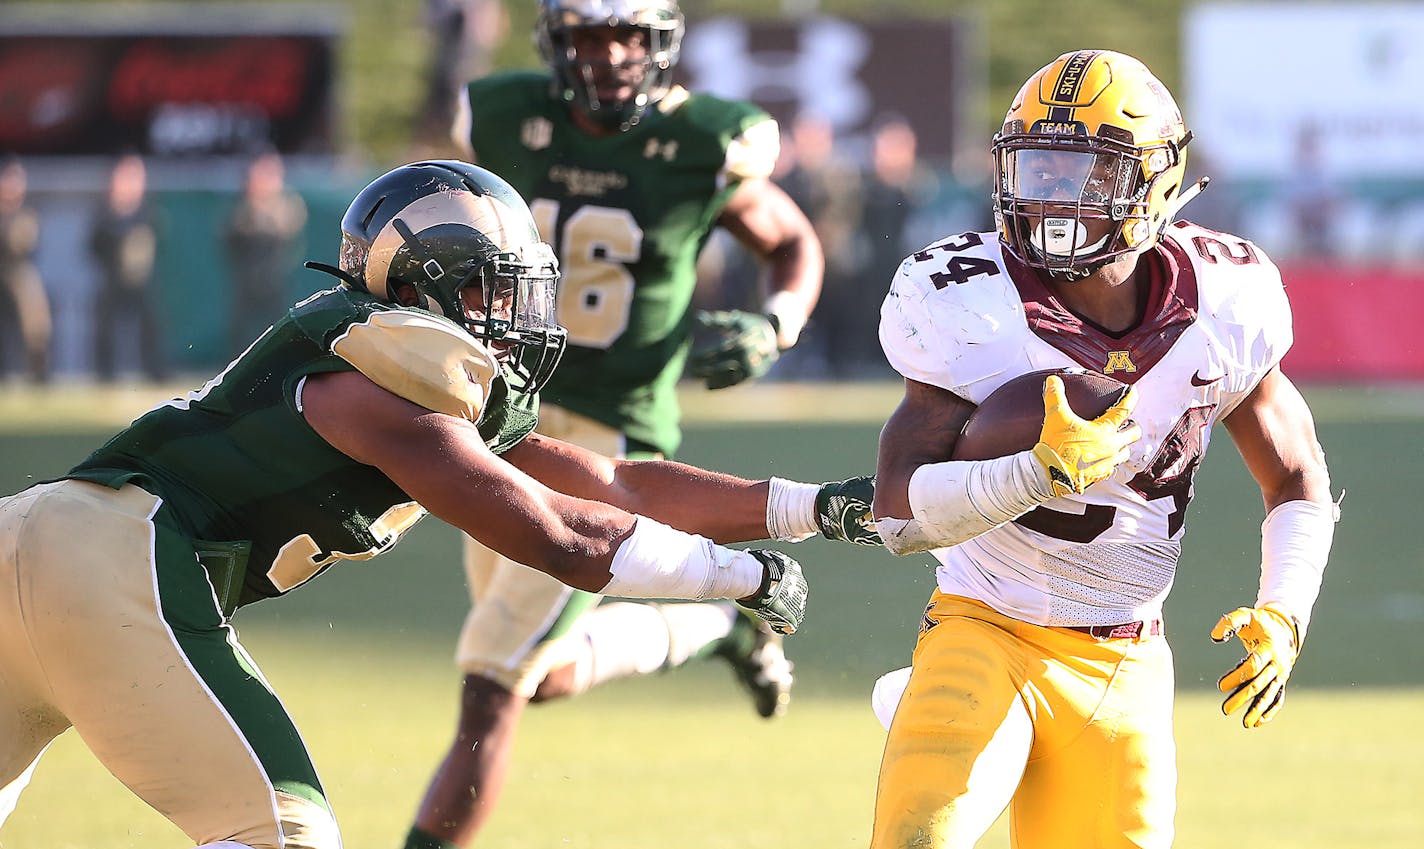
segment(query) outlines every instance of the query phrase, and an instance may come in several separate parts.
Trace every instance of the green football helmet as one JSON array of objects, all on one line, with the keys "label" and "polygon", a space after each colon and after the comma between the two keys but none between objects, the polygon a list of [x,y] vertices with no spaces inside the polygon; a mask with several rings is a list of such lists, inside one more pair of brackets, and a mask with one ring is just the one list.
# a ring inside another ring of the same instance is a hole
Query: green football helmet
[{"label": "green football helmet", "polygon": [[[374,180],[355,197],[343,217],[339,268],[308,263],[381,300],[433,312],[455,322],[503,358],[516,390],[535,393],[548,381],[564,350],[567,332],[555,322],[557,261],[551,248],[541,240],[527,204],[507,182],[488,170],[458,160],[417,162],[394,169]],[[481,287],[480,308],[474,310],[461,293],[471,286]]]},{"label": "green football helmet", "polygon": [[[676,0],[541,0],[535,33],[541,57],[554,73],[555,94],[602,126],[624,130],[638,123],[641,118],[668,90],[670,73],[678,60],[685,22]],[[580,59],[572,35],[578,29],[632,29],[643,33],[646,53],[640,61],[618,64]],[[599,78],[612,74],[626,80],[634,92],[627,98],[611,100],[598,96]]]}]

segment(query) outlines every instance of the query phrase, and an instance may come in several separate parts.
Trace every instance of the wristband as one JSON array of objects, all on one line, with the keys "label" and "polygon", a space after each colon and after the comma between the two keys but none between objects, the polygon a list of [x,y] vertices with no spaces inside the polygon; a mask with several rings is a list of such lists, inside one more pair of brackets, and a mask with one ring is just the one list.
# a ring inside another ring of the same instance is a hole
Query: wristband
[{"label": "wristband", "polygon": [[763,312],[774,318],[774,323],[777,333],[778,347],[784,351],[794,346],[799,338],[808,318],[805,300],[798,295],[782,290],[771,294],[764,303]]},{"label": "wristband", "polygon": [[646,517],[637,516],[633,533],[620,544],[610,567],[611,579],[599,592],[604,595],[619,597],[687,599],[727,598],[738,599],[751,596],[761,587],[765,571],[763,564],[750,554],[718,545],[704,537],[683,532]]},{"label": "wristband", "polygon": [[814,536],[819,530],[816,520],[816,497],[820,489],[820,485],[801,483],[773,477],[769,479],[767,505],[767,528],[770,538],[780,541],[799,542]]}]

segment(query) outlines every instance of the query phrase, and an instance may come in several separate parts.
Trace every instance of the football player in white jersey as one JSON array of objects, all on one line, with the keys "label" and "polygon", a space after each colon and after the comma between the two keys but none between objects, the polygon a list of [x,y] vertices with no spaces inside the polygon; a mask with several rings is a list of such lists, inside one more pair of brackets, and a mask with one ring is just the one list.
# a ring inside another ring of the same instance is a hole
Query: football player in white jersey
[{"label": "football player in white jersey", "polygon": [[[1117,52],[1086,50],[1064,54],[1030,77],[1015,99],[994,142],[996,232],[952,235],[903,260],[882,308],[881,340],[889,360],[905,378],[905,395],[880,436],[875,516],[887,546],[898,555],[929,550],[938,559],[937,580],[909,671],[882,678],[874,702],[889,728],[875,810],[873,849],[972,847],[1006,807],[1011,808],[1013,844],[1021,849],[1168,847],[1172,841],[1176,774],[1172,722],[1173,668],[1162,625],[1162,604],[1172,584],[1192,482],[1215,423],[1223,423],[1262,491],[1265,510],[1259,595],[1221,618],[1210,635],[1219,642],[1238,636],[1248,656],[1220,680],[1224,714],[1240,710],[1249,729],[1276,715],[1319,589],[1337,515],[1310,410],[1278,365],[1293,340],[1289,307],[1276,266],[1250,241],[1172,219],[1199,187],[1183,185],[1189,133],[1170,94],[1141,62]],[[1044,381],[1045,421],[1036,447],[994,460],[952,460],[960,427],[984,398],[1015,375],[1072,366],[1116,377],[1133,388],[1099,419],[1086,422],[1068,408],[1059,377]]]}]

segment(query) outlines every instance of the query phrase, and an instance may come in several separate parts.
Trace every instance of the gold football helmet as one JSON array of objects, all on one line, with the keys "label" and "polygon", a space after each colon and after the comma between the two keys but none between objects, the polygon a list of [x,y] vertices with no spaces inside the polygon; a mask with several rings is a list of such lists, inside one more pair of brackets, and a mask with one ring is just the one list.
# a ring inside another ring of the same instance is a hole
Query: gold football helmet
[{"label": "gold football helmet", "polygon": [[1191,138],[1172,95],[1141,61],[1118,52],[1085,49],[1064,54],[1031,76],[1019,91],[992,146],[995,159],[994,216],[1003,244],[1015,257],[1029,265],[1072,280],[1085,277],[1119,255],[1151,249],[1177,212],[1201,187],[1184,191],[1185,149]]}]

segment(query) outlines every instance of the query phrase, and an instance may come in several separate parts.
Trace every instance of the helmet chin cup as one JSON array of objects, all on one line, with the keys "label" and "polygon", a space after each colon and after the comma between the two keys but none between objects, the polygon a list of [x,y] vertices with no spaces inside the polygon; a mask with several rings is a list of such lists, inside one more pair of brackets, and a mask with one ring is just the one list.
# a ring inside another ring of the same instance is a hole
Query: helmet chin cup
[{"label": "helmet chin cup", "polygon": [[1033,248],[1045,255],[1061,259],[1084,257],[1091,257],[1094,252],[1101,250],[1107,240],[1106,234],[1092,245],[1086,244],[1088,229],[1082,222],[1070,217],[1044,217],[1030,235],[1029,241]]}]

